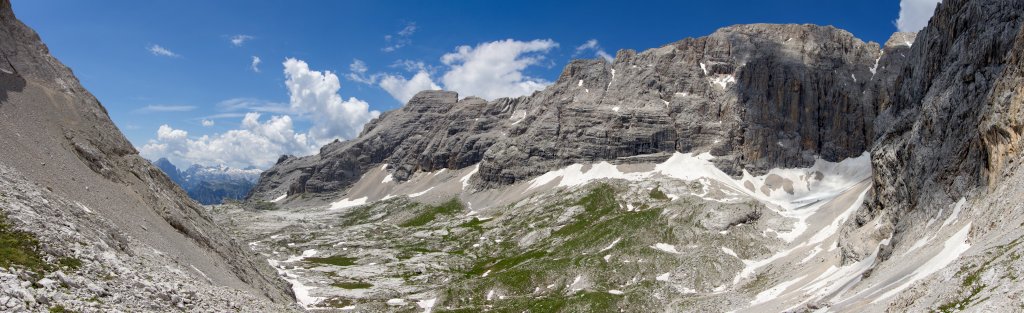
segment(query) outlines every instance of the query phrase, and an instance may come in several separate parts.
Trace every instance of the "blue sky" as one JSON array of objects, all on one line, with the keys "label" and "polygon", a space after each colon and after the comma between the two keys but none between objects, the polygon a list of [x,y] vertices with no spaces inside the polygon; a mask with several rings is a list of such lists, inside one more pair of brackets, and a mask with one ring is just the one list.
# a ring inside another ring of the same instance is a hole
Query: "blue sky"
[{"label": "blue sky", "polygon": [[[80,80],[106,107],[115,123],[146,157],[168,156],[179,166],[194,163],[268,167],[281,153],[302,154],[315,153],[320,144],[334,138],[351,138],[374,113],[395,109],[417,88],[442,88],[494,97],[527,93],[555,79],[564,65],[573,58],[594,58],[600,50],[612,55],[619,49],[645,50],[688,37],[704,36],[723,26],[745,23],[807,23],[831,25],[848,30],[863,40],[883,42],[903,23],[900,1],[634,1],[531,1],[508,2],[486,1],[122,1],[13,0],[16,16],[38,31],[54,55],[73,69]],[[935,0],[904,0],[903,6],[919,1],[925,9],[933,8]],[[488,75],[506,77],[505,81],[480,80]],[[253,69],[253,57],[259,57],[258,72]],[[592,40],[596,43],[583,50],[576,49]]]}]

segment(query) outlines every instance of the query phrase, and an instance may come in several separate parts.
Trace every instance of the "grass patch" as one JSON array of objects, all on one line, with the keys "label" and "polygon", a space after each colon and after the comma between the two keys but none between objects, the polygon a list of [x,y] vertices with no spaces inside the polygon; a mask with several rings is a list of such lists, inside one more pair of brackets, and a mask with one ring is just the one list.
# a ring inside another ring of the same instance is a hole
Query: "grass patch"
[{"label": "grass patch", "polygon": [[336,255],[335,256],[325,257],[313,257],[304,259],[305,261],[313,263],[324,264],[338,266],[350,266],[355,264],[356,258],[345,257]]},{"label": "grass patch", "polygon": [[[1022,241],[1023,237],[1019,237],[1005,245],[1000,245],[995,247],[995,251],[989,251],[988,254],[994,254],[994,256],[983,263],[975,270],[968,272],[970,267],[964,267],[959,270],[957,275],[966,274],[961,283],[961,288],[969,288],[967,294],[962,298],[942,304],[935,311],[944,313],[949,312],[963,311],[971,305],[985,300],[988,298],[978,299],[980,292],[984,290],[988,285],[981,283],[981,276],[986,270],[992,266],[995,261],[1017,247]],[[1013,259],[1015,253],[1011,253],[1008,258]]]},{"label": "grass patch", "polygon": [[602,184],[592,190],[577,202],[577,204],[583,206],[585,211],[575,218],[573,222],[564,226],[551,234],[554,236],[562,236],[579,232],[587,228],[607,214],[613,213],[619,206],[615,198],[615,191],[609,184]]},{"label": "grass patch", "polygon": [[344,298],[339,297],[335,297],[323,301],[320,303],[324,306],[336,308],[341,308],[355,304],[352,300]]},{"label": "grass patch", "polygon": [[470,221],[468,221],[459,225],[458,227],[463,228],[469,228],[475,230],[481,230],[483,229],[482,224],[483,226],[484,222],[477,218],[474,218]]},{"label": "grass patch", "polygon": [[399,224],[400,227],[413,227],[422,226],[434,221],[437,216],[440,215],[453,214],[464,210],[463,205],[459,202],[457,198],[452,198],[452,199],[440,205],[428,207],[413,217]]},{"label": "grass patch", "polygon": [[545,251],[535,250],[533,251],[529,251],[512,257],[500,259],[490,259],[477,263],[472,270],[470,270],[468,274],[472,277],[479,276],[489,270],[493,272],[496,272],[508,269],[532,259],[544,257],[548,253]]},{"label": "grass patch", "polygon": [[47,310],[51,313],[73,313],[77,311],[75,311],[68,309],[67,309],[61,305],[56,305],[50,308]]},{"label": "grass patch", "polygon": [[661,191],[659,187],[656,187],[650,191],[649,194],[650,198],[657,200],[669,200],[669,197],[662,191]]},{"label": "grass patch", "polygon": [[270,202],[266,201],[258,201],[253,204],[253,208],[256,210],[264,211],[277,210],[278,208],[277,204],[275,203]]},{"label": "grass patch", "polygon": [[58,265],[68,270],[75,271],[82,267],[82,261],[76,258],[69,257],[65,257],[58,260]]},{"label": "grass patch", "polygon": [[345,289],[366,289],[372,287],[373,285],[369,283],[363,282],[336,282],[330,285],[332,285],[332,286]]},{"label": "grass patch", "polygon": [[50,269],[50,265],[43,260],[40,250],[38,239],[30,233],[16,230],[8,224],[4,215],[0,215],[0,267],[8,268],[18,266],[37,272],[43,272]]}]

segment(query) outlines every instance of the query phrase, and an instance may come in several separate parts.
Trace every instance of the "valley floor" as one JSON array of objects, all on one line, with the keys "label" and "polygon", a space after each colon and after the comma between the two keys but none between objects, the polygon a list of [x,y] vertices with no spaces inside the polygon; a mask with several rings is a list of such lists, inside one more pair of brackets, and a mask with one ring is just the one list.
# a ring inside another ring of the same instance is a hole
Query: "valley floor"
[{"label": "valley floor", "polygon": [[[949,274],[952,263],[975,245],[969,238],[973,223],[964,217],[965,201],[955,205],[953,213],[929,223],[930,229],[916,242],[892,248],[892,226],[879,217],[857,227],[852,221],[870,191],[868,155],[838,163],[821,162],[808,169],[774,170],[763,176],[728,177],[708,162],[710,157],[677,154],[656,165],[575,165],[502,190],[474,191],[467,182],[476,169],[422,173],[405,183],[393,182],[383,168],[367,173],[360,182],[333,201],[308,197],[277,198],[256,210],[237,204],[211,207],[212,213],[270,262],[292,284],[300,303],[308,309],[333,311],[536,312],[617,312],[662,311],[675,312],[882,311],[896,307],[941,309],[945,302],[905,303],[908,292],[938,274]],[[889,254],[883,263],[880,254]]]}]

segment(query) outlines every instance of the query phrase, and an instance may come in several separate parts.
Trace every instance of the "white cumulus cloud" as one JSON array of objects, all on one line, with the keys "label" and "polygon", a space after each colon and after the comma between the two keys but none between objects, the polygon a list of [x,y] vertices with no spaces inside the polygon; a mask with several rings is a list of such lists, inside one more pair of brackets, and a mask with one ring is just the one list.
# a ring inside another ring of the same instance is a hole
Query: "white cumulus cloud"
[{"label": "white cumulus cloud", "polygon": [[315,152],[318,147],[307,140],[307,135],[294,130],[290,116],[274,116],[264,122],[260,122],[260,113],[248,113],[243,119],[239,129],[232,130],[219,134],[201,136],[197,138],[189,138],[187,131],[175,129],[168,125],[161,125],[157,132],[157,137],[151,140],[140,149],[141,156],[154,160],[160,157],[166,157],[173,163],[186,166],[193,164],[221,164],[242,169],[250,165],[265,168],[273,164],[279,155],[286,154],[306,155]]},{"label": "white cumulus cloud", "polygon": [[900,0],[900,8],[899,17],[896,22],[898,30],[904,32],[916,32],[925,27],[933,14],[937,5],[942,0]]},{"label": "white cumulus cloud", "polygon": [[457,47],[455,52],[443,55],[441,61],[450,68],[441,78],[445,89],[457,91],[464,96],[476,96],[491,100],[502,97],[513,97],[526,95],[546,87],[550,82],[542,79],[527,76],[522,72],[529,66],[536,65],[544,60],[544,54],[559,45],[550,39],[544,40],[520,41],[509,39],[479,44],[475,47],[465,46]]},{"label": "white cumulus cloud", "polygon": [[306,62],[289,57],[284,63],[284,71],[290,96],[290,107],[292,111],[309,119],[313,122],[309,133],[312,140],[324,144],[337,138],[351,139],[358,135],[363,125],[380,114],[377,110],[370,111],[368,103],[353,97],[344,100],[339,94],[340,86],[339,78],[332,72],[311,70]]},{"label": "white cumulus cloud", "polygon": [[180,55],[174,52],[159,45],[155,44],[153,44],[147,48],[153,55],[169,57],[171,57],[175,58],[180,57]]},{"label": "white cumulus cloud", "polygon": [[252,56],[251,67],[252,71],[259,73],[260,71],[259,66],[261,62],[261,61],[260,57],[256,56]]},{"label": "white cumulus cloud", "polygon": [[[291,57],[283,62],[286,84],[289,94],[289,104],[284,104],[249,98],[233,98],[218,103],[217,108],[224,113],[203,117],[200,123],[205,127],[213,127],[215,118],[233,118],[242,117],[239,127],[222,133],[190,137],[187,131],[162,124],[157,131],[156,138],[150,140],[138,150],[143,156],[150,159],[166,157],[175,164],[187,166],[193,164],[216,165],[220,164],[241,168],[252,166],[264,168],[271,166],[281,154],[304,155],[316,153],[321,146],[336,139],[350,139],[358,135],[365,123],[379,116],[379,111],[369,110],[369,103],[352,97],[345,99],[339,94],[340,86],[339,78],[333,72],[312,70],[306,62]],[[293,116],[308,122],[309,128],[305,132],[294,129]],[[262,121],[260,112],[271,112],[275,114],[266,121]]]},{"label": "white cumulus cloud", "polygon": [[599,43],[596,39],[591,39],[583,44],[575,48],[575,52],[572,57],[576,57],[585,53],[589,51],[593,51],[594,56],[600,57],[609,62],[613,61],[614,57],[602,49]]},{"label": "white cumulus cloud", "polygon": [[[420,91],[444,89],[458,92],[463,96],[475,96],[491,100],[503,97],[515,97],[525,95],[544,88],[552,83],[543,79],[528,76],[524,72],[528,67],[538,65],[545,61],[545,54],[559,45],[551,39],[543,40],[521,41],[510,39],[483,43],[474,46],[458,46],[454,52],[444,54],[441,59],[443,66],[433,67],[421,61],[405,60],[397,61],[389,67],[401,69],[413,75],[408,78],[402,74],[378,72],[371,75],[365,62],[356,59],[349,66],[350,72],[345,76],[349,80],[370,85],[377,85],[403,104]],[[435,77],[434,72],[443,72],[440,77]]]},{"label": "white cumulus cloud", "polygon": [[420,71],[411,78],[407,79],[398,75],[384,75],[379,82],[379,86],[386,91],[393,97],[403,103],[407,102],[417,93],[424,90],[439,90],[442,88],[434,83],[427,71]]}]

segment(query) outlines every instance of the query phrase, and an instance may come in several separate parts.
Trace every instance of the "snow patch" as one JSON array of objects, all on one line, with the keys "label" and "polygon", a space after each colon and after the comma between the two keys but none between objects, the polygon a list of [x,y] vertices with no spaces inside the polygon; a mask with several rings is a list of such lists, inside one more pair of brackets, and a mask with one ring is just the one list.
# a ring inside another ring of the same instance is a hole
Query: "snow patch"
[{"label": "snow patch", "polygon": [[283,200],[287,197],[287,193],[286,193],[279,196],[269,202],[275,203],[279,202]]},{"label": "snow patch", "polygon": [[722,88],[725,89],[729,83],[733,83],[737,82],[734,75],[720,75],[716,77],[711,79],[711,82],[718,85]]},{"label": "snow patch", "polygon": [[527,114],[527,112],[523,110],[517,110],[508,118],[515,121],[511,123],[511,125],[515,125],[519,123],[524,120]]},{"label": "snow patch", "polygon": [[461,182],[463,186],[463,190],[467,189],[469,185],[469,181],[472,176],[478,172],[480,164],[478,162],[471,171],[461,178],[460,179]]},{"label": "snow patch", "polygon": [[666,282],[669,280],[671,273],[672,272],[667,272],[657,276],[656,279],[658,281],[662,281]]},{"label": "snow patch", "polygon": [[872,74],[872,78],[873,78],[877,71],[878,66],[881,58],[884,54],[884,50],[882,50],[879,56],[876,60],[873,66],[870,68],[869,69]]},{"label": "snow patch", "polygon": [[352,200],[347,198],[332,203],[328,209],[329,210],[336,210],[363,205],[367,203],[367,197],[364,197]]},{"label": "snow patch", "polygon": [[944,268],[957,259],[960,255],[968,250],[971,246],[968,240],[969,234],[972,224],[968,223],[956,233],[946,240],[941,251],[923,264],[915,269],[913,273],[901,280],[905,280],[902,284],[894,288],[888,288],[888,290],[870,303],[876,303],[886,299],[895,295],[922,279]]},{"label": "snow patch", "polygon": [[433,298],[431,299],[421,300],[417,302],[417,306],[418,306],[423,309],[424,309],[424,313],[428,313],[431,312],[436,303],[437,298]]},{"label": "snow patch", "polygon": [[771,300],[775,299],[791,286],[806,277],[806,275],[787,281],[783,282],[773,287],[763,291],[757,294],[750,304],[755,305],[767,302]]},{"label": "snow patch", "polygon": [[954,206],[953,210],[949,217],[945,220],[940,228],[950,225],[955,222],[958,218],[959,214],[966,203],[966,198],[963,197],[958,200]]},{"label": "snow patch", "polygon": [[728,255],[739,258],[739,257],[734,251],[729,248],[723,246],[722,248],[721,246],[722,251]]},{"label": "snow patch", "polygon": [[414,193],[408,195],[408,197],[413,198],[421,196],[432,190],[434,188],[433,186],[423,191],[422,191]]},{"label": "snow patch", "polygon": [[662,243],[655,243],[657,244],[651,246],[651,249],[652,248],[666,252],[675,254],[679,254],[674,245]]},{"label": "snow patch", "polygon": [[599,251],[599,252],[603,252],[612,249],[621,239],[621,237],[620,237],[616,239],[610,244],[606,247]]}]

